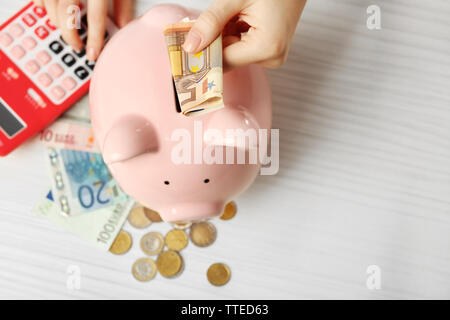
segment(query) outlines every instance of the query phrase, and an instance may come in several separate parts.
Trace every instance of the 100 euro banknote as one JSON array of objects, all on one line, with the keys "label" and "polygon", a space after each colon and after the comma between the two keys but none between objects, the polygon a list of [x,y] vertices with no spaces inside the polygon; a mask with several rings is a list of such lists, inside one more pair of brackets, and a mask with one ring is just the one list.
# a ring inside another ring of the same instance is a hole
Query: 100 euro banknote
[{"label": "100 euro banknote", "polygon": [[48,147],[47,150],[47,161],[52,182],[53,197],[58,208],[63,214],[71,216],[114,206],[118,203],[123,203],[129,201],[129,197],[122,191],[116,182],[112,177],[102,158],[101,154],[81,151]]},{"label": "100 euro banknote", "polygon": [[178,99],[182,113],[187,116],[193,116],[207,113],[223,107],[223,77],[222,54],[222,36],[220,36],[210,45],[200,52],[193,54],[188,53],[184,51],[183,46],[186,37],[194,22],[195,21],[183,21],[179,23],[167,25],[164,30],[174,82]]},{"label": "100 euro banknote", "polygon": [[134,203],[131,201],[120,202],[110,207],[99,209],[84,215],[70,216],[66,216],[61,214],[58,204],[54,200],[51,190],[46,198],[39,202],[33,209],[33,213],[44,217],[56,225],[65,230],[73,233],[97,247],[105,251],[110,248],[118,233],[121,229]]}]

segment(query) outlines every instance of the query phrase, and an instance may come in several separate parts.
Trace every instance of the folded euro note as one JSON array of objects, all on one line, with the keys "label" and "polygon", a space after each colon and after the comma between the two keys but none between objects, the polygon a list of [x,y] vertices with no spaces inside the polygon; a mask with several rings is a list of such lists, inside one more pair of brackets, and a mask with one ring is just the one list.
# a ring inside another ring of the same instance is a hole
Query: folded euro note
[{"label": "folded euro note", "polygon": [[216,40],[203,50],[194,54],[191,54],[184,51],[183,46],[186,37],[194,22],[185,19],[178,23],[167,25],[164,29],[164,33],[167,45],[173,78],[175,84],[176,92],[182,113],[187,116],[194,116],[204,114],[219,109],[223,107],[223,77],[222,54],[222,36],[220,35]]}]

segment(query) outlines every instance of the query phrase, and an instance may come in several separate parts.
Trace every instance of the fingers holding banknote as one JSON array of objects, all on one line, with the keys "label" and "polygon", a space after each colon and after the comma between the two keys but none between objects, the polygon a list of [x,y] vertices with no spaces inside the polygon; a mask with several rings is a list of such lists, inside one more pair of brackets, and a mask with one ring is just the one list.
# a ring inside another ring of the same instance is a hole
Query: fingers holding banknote
[{"label": "fingers holding banknote", "polygon": [[[80,19],[75,16],[80,10],[73,10],[74,6],[78,6],[81,0],[34,0],[36,5],[45,8],[52,23],[60,29],[63,39],[77,51],[83,50],[83,43],[78,33],[78,26],[75,22]],[[88,30],[88,35],[86,49],[89,60],[93,61],[97,59],[100,52],[103,47],[104,42],[105,28],[107,17],[107,10],[108,0],[87,0]],[[122,27],[132,20],[134,9],[134,0],[114,0],[114,19],[117,26]]]},{"label": "fingers holding banknote", "polygon": [[223,55],[225,69],[230,69],[250,64],[255,63],[271,68],[277,68],[284,63],[288,55],[291,41],[305,4],[307,0],[245,0],[241,1],[233,0],[216,0],[208,9],[201,14],[192,28],[184,44],[184,50],[193,53],[197,52],[208,46],[223,31],[223,44],[224,48]]}]

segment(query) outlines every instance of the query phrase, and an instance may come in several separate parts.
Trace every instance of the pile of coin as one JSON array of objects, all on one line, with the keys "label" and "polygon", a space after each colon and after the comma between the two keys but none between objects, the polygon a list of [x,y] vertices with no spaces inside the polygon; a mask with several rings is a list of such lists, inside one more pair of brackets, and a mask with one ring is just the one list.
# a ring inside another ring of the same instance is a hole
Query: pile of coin
[{"label": "pile of coin", "polygon": [[[195,222],[183,221],[172,223],[173,228],[164,236],[158,232],[150,232],[143,235],[140,241],[140,249],[148,256],[156,256],[156,261],[149,257],[143,257],[134,262],[132,266],[132,274],[136,280],[145,282],[151,280],[155,277],[157,272],[167,278],[173,278],[180,274],[184,268],[184,262],[180,252],[189,244],[189,239],[195,245],[199,247],[206,247],[212,245],[215,241],[217,237],[217,231],[214,225],[208,220]],[[157,212],[142,206],[136,206],[130,212],[128,219],[129,223],[134,227],[140,229],[147,228],[153,223],[162,222],[161,218]],[[222,263],[213,263],[207,271],[207,278],[210,283],[216,286],[220,286],[226,284],[229,280],[231,276],[231,272],[228,266]],[[110,252],[117,254],[123,254],[129,251],[132,245],[132,239],[130,234],[126,231],[122,230],[117,237],[110,248]],[[228,220],[234,217],[237,211],[236,203],[230,202],[226,206],[219,219]]]}]

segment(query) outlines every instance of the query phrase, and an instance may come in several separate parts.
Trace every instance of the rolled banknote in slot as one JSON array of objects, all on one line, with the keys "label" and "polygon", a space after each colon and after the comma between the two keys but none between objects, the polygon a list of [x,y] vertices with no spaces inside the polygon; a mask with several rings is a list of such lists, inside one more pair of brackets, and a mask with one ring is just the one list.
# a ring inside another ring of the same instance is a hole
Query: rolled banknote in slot
[{"label": "rolled banknote in slot", "polygon": [[197,53],[193,54],[188,53],[183,50],[183,45],[186,37],[194,22],[184,20],[178,23],[167,25],[164,30],[166,40],[173,78],[180,107],[182,113],[187,116],[194,116],[204,114],[224,107],[223,100],[223,77],[222,54],[222,36],[220,35],[216,40],[203,50]]}]

